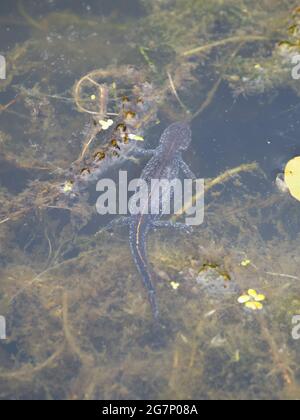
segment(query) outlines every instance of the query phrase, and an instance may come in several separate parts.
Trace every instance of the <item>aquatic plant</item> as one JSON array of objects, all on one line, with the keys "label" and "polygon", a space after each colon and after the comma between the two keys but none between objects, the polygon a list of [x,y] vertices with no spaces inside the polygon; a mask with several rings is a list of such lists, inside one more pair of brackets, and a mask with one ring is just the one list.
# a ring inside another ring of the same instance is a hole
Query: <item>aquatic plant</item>
[{"label": "aquatic plant", "polygon": [[[126,116],[133,127],[132,100],[144,92],[154,112],[138,114],[142,125],[128,134],[142,137],[146,146],[158,136],[150,131],[159,116],[165,125],[171,120],[203,116],[204,111],[214,113],[216,95],[221,86],[229,85],[235,95],[256,95],[290,87],[299,95],[299,89],[290,78],[289,55],[292,42],[298,50],[298,14],[291,11],[296,2],[278,0],[252,1],[158,0],[143,2],[145,12],[137,20],[125,19],[120,23],[113,15],[103,19],[66,12],[35,16],[30,1],[24,3],[12,24],[25,26],[29,38],[13,46],[7,56],[9,77],[0,87],[9,97],[0,107],[1,172],[15,175],[17,190],[4,180],[0,191],[1,207],[0,230],[0,313],[7,316],[8,341],[0,344],[0,398],[90,399],[193,398],[279,399],[299,397],[299,345],[290,339],[291,317],[299,312],[299,219],[298,202],[282,195],[274,188],[257,163],[238,162],[236,167],[216,171],[206,182],[206,222],[189,237],[176,233],[153,232],[149,245],[149,258],[159,278],[157,285],[164,323],[160,328],[153,324],[128,248],[121,231],[93,236],[92,221],[99,227],[87,194],[78,194],[77,200],[70,202],[68,194],[75,191],[69,169],[74,164],[75,175],[88,175],[94,159],[102,160],[103,152],[116,152],[112,135]],[[250,284],[253,289],[244,303],[262,304],[258,291],[263,290],[269,300],[263,311],[242,311],[237,301]],[[249,185],[260,185],[267,194],[251,189]],[[216,281],[218,287],[203,287],[203,279],[207,283]],[[271,237],[263,236],[267,225],[272,233]],[[130,81],[127,70],[133,68],[134,76]]]},{"label": "aquatic plant", "polygon": [[239,297],[238,302],[239,303],[245,305],[246,308],[254,311],[263,309],[263,303],[261,303],[265,301],[266,297],[262,294],[257,293],[257,291],[253,289],[249,289],[247,293]]}]

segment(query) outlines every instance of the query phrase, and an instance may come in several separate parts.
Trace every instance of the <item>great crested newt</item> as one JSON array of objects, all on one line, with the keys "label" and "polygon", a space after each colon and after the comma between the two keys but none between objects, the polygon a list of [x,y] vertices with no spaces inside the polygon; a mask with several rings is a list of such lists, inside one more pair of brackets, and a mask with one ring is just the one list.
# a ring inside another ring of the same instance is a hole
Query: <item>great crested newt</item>
[{"label": "great crested newt", "polygon": [[[156,149],[152,150],[141,149],[136,155],[145,156],[152,156],[142,172],[140,179],[146,182],[149,187],[149,191],[153,192],[152,180],[166,180],[171,181],[177,179],[181,171],[185,177],[194,180],[195,176],[183,160],[182,153],[189,147],[192,138],[191,131],[189,124],[185,122],[178,122],[170,125],[162,134],[159,145]],[[141,276],[146,289],[154,318],[158,319],[159,313],[155,288],[153,284],[153,276],[148,261],[146,249],[146,242],[148,233],[151,229],[164,228],[175,228],[190,231],[189,227],[182,223],[175,223],[160,220],[163,214],[143,214],[147,212],[141,212],[141,214],[133,215],[128,218],[124,218],[118,222],[129,225],[130,236],[129,236],[131,251],[135,264]],[[163,192],[159,196],[160,204],[159,208],[161,209],[165,199]]]}]

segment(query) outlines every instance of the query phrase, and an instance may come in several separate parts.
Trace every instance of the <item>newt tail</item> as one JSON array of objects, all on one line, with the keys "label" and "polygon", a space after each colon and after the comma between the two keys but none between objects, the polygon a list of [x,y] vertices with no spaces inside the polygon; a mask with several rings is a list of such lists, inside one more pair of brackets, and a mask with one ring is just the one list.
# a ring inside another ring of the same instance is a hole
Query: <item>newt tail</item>
[{"label": "newt tail", "polygon": [[157,305],[156,292],[154,286],[152,282],[152,276],[148,261],[146,250],[146,240],[147,234],[148,229],[144,229],[144,225],[142,225],[142,215],[137,226],[134,222],[130,228],[130,245],[132,256],[134,260],[136,266],[140,274],[144,285],[146,290],[147,290],[148,298],[154,318],[157,319],[159,315],[158,304]]}]

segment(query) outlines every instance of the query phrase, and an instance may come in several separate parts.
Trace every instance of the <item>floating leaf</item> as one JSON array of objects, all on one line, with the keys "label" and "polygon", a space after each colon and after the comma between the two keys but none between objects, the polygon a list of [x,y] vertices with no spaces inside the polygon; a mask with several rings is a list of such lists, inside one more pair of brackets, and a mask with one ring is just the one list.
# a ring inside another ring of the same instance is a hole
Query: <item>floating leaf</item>
[{"label": "floating leaf", "polygon": [[300,201],[300,157],[297,157],[288,162],[286,166],[284,176],[285,182],[289,190],[291,195],[297,200]]}]

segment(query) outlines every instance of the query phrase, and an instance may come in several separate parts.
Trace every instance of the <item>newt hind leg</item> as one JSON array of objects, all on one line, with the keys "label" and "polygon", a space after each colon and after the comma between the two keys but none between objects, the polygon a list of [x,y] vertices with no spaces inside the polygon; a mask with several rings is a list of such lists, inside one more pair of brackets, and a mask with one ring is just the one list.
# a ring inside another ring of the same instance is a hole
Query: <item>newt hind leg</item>
[{"label": "newt hind leg", "polygon": [[174,223],[171,221],[154,221],[153,224],[154,229],[169,228],[170,228],[182,231],[189,234],[193,232],[193,228],[183,223]]},{"label": "newt hind leg", "polygon": [[107,225],[105,226],[96,233],[95,236],[97,236],[105,232],[107,232],[112,230],[115,228],[125,226],[129,226],[131,222],[131,218],[129,217],[122,217],[115,219]]}]

